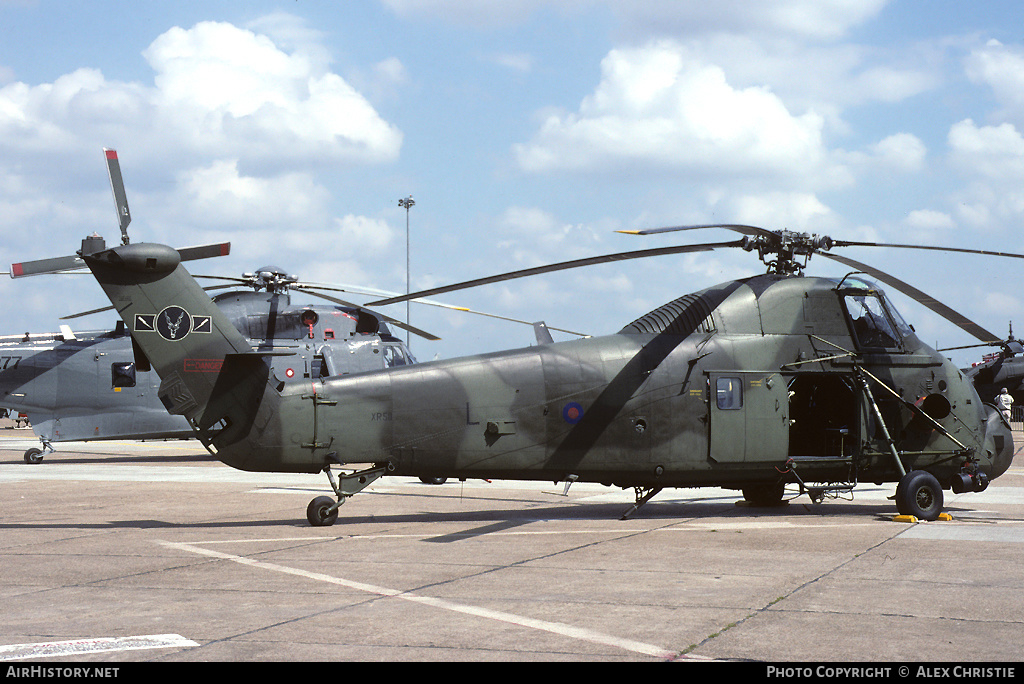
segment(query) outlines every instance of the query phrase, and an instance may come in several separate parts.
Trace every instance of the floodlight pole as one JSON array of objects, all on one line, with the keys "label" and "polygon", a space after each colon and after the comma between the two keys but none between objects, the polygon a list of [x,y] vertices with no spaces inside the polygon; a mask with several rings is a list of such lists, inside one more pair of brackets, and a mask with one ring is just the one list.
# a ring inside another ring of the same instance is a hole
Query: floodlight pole
[{"label": "floodlight pole", "polygon": [[[411,194],[407,197],[398,201],[399,206],[404,207],[406,211],[406,250],[407,272],[406,294],[411,294],[410,281],[410,241],[409,218],[409,209],[416,204]],[[407,310],[407,325],[411,325],[410,306],[410,301],[406,300]],[[411,349],[411,334],[407,329],[407,347]]]}]

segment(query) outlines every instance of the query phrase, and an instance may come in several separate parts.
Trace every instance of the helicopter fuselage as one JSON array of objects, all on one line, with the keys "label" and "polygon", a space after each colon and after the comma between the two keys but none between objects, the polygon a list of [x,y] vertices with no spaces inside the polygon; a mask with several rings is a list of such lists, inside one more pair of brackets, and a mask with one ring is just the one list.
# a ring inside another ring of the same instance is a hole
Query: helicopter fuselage
[{"label": "helicopter fuselage", "polygon": [[591,481],[626,487],[678,487],[711,485],[741,488],[782,480],[806,482],[898,481],[909,470],[927,470],[945,484],[965,472],[997,477],[1008,468],[1013,450],[1009,429],[992,407],[984,406],[968,380],[946,359],[922,343],[878,290],[867,283],[765,275],[719,286],[669,303],[613,335],[546,345],[282,387],[246,435],[231,443],[213,437],[221,461],[245,470],[316,472],[333,463],[385,464],[394,475]]}]

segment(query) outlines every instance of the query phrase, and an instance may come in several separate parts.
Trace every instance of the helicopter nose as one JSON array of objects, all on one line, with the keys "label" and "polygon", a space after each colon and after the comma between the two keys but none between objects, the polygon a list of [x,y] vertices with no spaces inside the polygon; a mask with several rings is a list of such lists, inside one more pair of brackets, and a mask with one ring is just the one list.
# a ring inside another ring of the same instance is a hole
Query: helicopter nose
[{"label": "helicopter nose", "polygon": [[981,469],[991,480],[1005,473],[1012,461],[1014,453],[1014,445],[1011,431],[1008,425],[996,409],[986,405],[987,415],[984,448],[988,463],[983,457]]}]

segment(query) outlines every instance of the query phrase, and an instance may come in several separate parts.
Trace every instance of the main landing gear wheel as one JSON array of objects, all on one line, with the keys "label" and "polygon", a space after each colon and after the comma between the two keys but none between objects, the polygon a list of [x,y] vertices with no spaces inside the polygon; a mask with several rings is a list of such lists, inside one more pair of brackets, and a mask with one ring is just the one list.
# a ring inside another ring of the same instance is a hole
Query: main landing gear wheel
[{"label": "main landing gear wheel", "polygon": [[752,506],[761,507],[769,507],[782,505],[785,492],[785,485],[781,482],[770,484],[762,484],[743,487],[741,491],[745,501]]},{"label": "main landing gear wheel", "polygon": [[37,464],[43,462],[43,451],[35,446],[27,450],[24,454],[24,462],[31,464]]},{"label": "main landing gear wheel", "polygon": [[313,499],[309,504],[307,508],[307,519],[312,526],[331,526],[338,520],[338,508],[334,499],[328,496],[320,496]]},{"label": "main landing gear wheel", "polygon": [[937,519],[943,508],[943,495],[941,486],[936,478],[928,472],[918,470],[907,473],[900,481],[897,487],[895,498],[898,512],[902,515],[911,515],[922,520],[933,521]]}]

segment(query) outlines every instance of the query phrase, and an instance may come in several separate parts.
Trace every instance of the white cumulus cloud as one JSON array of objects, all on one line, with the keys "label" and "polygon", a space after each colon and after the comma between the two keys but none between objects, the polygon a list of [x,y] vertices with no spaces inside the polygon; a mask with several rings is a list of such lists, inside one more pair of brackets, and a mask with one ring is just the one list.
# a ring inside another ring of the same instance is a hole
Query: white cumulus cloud
[{"label": "white cumulus cloud", "polygon": [[201,22],[189,29],[174,27],[158,37],[142,54],[154,72],[153,85],[108,81],[99,70],[83,68],[44,84],[10,83],[0,88],[0,147],[21,150],[63,151],[73,147],[90,147],[128,138],[148,153],[175,151],[197,155],[249,159],[284,158],[378,162],[396,159],[402,143],[402,132],[381,118],[367,100],[340,76],[324,69],[321,60],[308,58],[308,50],[287,52],[268,37],[224,22]]},{"label": "white cumulus cloud", "polygon": [[997,179],[1013,179],[1013,183],[1020,184],[1024,179],[1024,138],[1014,125],[1008,122],[992,126],[977,126],[973,120],[967,119],[953,125],[949,131],[948,140],[954,160],[960,165],[982,175]]},{"label": "white cumulus cloud", "polygon": [[966,60],[966,73],[974,82],[988,85],[992,90],[996,98],[1007,110],[1006,115],[1019,122],[1024,121],[1024,50],[1019,46],[1006,46],[995,40],[990,40],[982,47],[975,49]]},{"label": "white cumulus cloud", "polygon": [[904,224],[910,228],[931,234],[935,231],[948,230],[953,228],[955,224],[951,216],[945,212],[923,209],[911,211],[904,220]]},{"label": "white cumulus cloud", "polygon": [[820,171],[826,155],[822,139],[823,118],[810,111],[796,116],[766,87],[733,88],[720,67],[692,58],[685,48],[671,41],[658,41],[642,47],[611,50],[602,63],[602,78],[594,93],[583,100],[577,113],[549,115],[531,142],[515,148],[523,169],[538,172],[563,169],[596,170],[638,162],[686,171],[763,175],[768,174],[812,174]]}]

